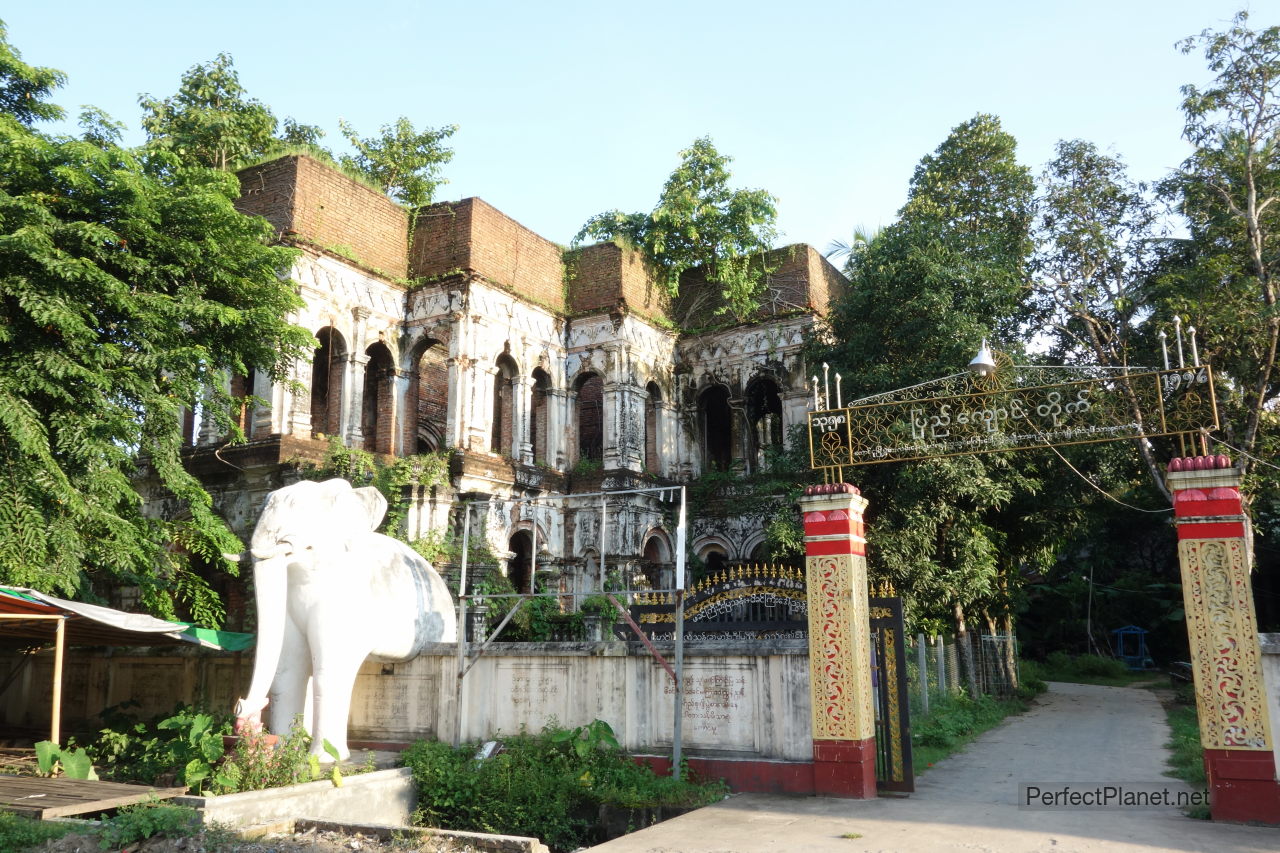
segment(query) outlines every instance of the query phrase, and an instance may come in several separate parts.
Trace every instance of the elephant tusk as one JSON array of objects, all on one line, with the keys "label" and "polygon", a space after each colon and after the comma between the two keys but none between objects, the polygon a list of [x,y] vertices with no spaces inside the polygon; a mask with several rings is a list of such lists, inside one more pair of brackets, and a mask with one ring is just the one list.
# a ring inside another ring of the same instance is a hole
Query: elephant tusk
[{"label": "elephant tusk", "polygon": [[224,552],[220,555],[225,559],[232,562],[240,562],[242,558],[242,554],[238,553],[230,553]]},{"label": "elephant tusk", "polygon": [[251,549],[252,556],[257,560],[269,560],[279,556],[287,555],[292,552],[292,546],[288,543],[280,543],[273,547],[265,549]]}]

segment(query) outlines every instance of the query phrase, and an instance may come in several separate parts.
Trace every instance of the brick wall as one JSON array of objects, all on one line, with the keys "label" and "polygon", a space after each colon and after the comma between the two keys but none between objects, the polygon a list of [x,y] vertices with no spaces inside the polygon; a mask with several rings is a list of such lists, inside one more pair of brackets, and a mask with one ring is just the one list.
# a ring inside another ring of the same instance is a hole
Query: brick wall
[{"label": "brick wall", "polygon": [[[814,248],[807,244],[795,244],[770,251],[766,257],[766,263],[771,269],[768,280],[768,288],[760,297],[761,306],[753,319],[763,319],[774,315],[809,309],[824,315],[849,285],[847,279]],[[687,271],[681,278],[681,291],[673,311],[678,316],[684,316],[697,304],[691,321],[693,325],[723,321],[727,316],[713,313],[722,303],[717,289],[714,294],[708,294],[706,280],[700,268]]]},{"label": "brick wall", "polygon": [[832,302],[837,300],[848,285],[847,279],[810,244],[797,244],[773,251],[768,257],[769,266],[776,266],[770,277],[770,285],[779,300],[787,304],[778,306],[781,311],[791,310],[791,306],[809,307],[824,315]]},{"label": "brick wall", "polygon": [[666,317],[667,295],[655,281],[639,252],[608,242],[582,248],[566,255],[571,275],[569,286],[569,310],[573,315],[612,310],[622,304],[628,308],[644,315]]},{"label": "brick wall", "polygon": [[535,233],[477,197],[459,201],[434,204],[420,210],[410,256],[410,270],[413,277],[438,277],[460,270],[469,274],[476,274],[499,286],[558,312],[565,312],[564,287],[564,267],[559,246]]},{"label": "brick wall", "polygon": [[290,155],[238,172],[243,194],[236,204],[243,213],[264,216],[283,236],[293,235],[342,255],[350,255],[362,265],[391,278],[404,278],[407,274],[408,213],[384,195],[307,156]]}]

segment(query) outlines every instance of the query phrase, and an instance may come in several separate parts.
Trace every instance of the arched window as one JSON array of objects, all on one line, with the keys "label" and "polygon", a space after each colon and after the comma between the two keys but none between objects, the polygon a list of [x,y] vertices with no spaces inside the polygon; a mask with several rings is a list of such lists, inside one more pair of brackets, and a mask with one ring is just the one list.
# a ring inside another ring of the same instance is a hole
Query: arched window
[{"label": "arched window", "polygon": [[532,569],[532,556],[533,550],[531,533],[526,530],[519,530],[509,540],[508,549],[515,555],[508,560],[507,576],[516,592],[521,593],[529,592],[530,573]]},{"label": "arched window", "polygon": [[661,471],[661,462],[659,458],[658,441],[658,408],[662,399],[660,389],[656,383],[651,382],[646,385],[647,396],[645,402],[644,419],[643,461],[645,472],[658,475]]},{"label": "arched window", "polygon": [[511,454],[513,450],[514,383],[518,371],[513,359],[505,354],[497,358],[494,386],[491,432],[491,452]]},{"label": "arched window", "polygon": [[529,439],[532,449],[535,464],[550,465],[552,461],[549,456],[548,439],[548,395],[551,385],[550,376],[540,368],[535,368],[532,373],[533,383],[531,405],[529,415]]},{"label": "arched window", "polygon": [[656,589],[665,587],[662,575],[672,562],[669,544],[663,536],[656,533],[649,536],[644,545],[642,570],[651,587]]},{"label": "arched window", "polygon": [[747,391],[746,410],[750,430],[748,438],[750,449],[748,457],[755,471],[763,468],[768,448],[781,448],[783,444],[782,407],[777,381],[768,377],[761,377],[752,382]]},{"label": "arched window", "polygon": [[313,358],[311,385],[311,426],[314,437],[321,435],[340,435],[342,431],[341,410],[344,370],[347,354],[345,341],[340,333],[331,326],[320,330],[316,335],[320,345]]},{"label": "arched window", "polygon": [[729,400],[729,389],[722,385],[715,385],[705,390],[699,398],[699,410],[702,435],[703,460],[705,469],[709,471],[726,471],[730,469],[733,457],[732,448],[732,416]]},{"label": "arched window", "polygon": [[598,374],[590,373],[580,377],[577,382],[577,437],[579,461],[601,461],[603,454],[603,380]]},{"label": "arched window", "polygon": [[423,343],[414,361],[416,375],[410,385],[406,402],[407,428],[405,447],[417,453],[428,453],[443,449],[447,415],[449,385],[448,381],[447,348],[438,342],[429,340]]},{"label": "arched window", "polygon": [[361,425],[364,447],[367,451],[387,454],[392,452],[393,425],[392,420],[392,399],[393,391],[391,381],[394,371],[391,355],[385,344],[379,342],[370,346],[365,352],[369,359],[365,369],[363,392],[363,407]]}]

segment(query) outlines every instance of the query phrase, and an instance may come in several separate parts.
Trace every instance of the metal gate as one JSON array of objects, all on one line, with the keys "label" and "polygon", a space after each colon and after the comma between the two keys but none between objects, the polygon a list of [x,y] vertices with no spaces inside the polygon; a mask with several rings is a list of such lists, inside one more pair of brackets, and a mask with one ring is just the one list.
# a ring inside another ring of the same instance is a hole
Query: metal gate
[{"label": "metal gate", "polygon": [[914,792],[914,777],[912,765],[908,674],[906,664],[903,611],[901,597],[870,597],[869,602],[873,657],[872,674],[876,706],[877,786],[880,790]]}]

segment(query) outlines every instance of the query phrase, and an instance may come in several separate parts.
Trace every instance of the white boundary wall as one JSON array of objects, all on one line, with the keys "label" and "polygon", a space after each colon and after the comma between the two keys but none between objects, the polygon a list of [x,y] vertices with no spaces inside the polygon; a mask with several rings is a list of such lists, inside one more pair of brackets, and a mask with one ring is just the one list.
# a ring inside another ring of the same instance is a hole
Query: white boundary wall
[{"label": "white boundary wall", "polygon": [[[464,678],[462,740],[479,741],[524,730],[534,732],[551,723],[570,728],[599,719],[609,722],[628,751],[665,753],[671,750],[674,706],[672,679],[647,652],[620,642],[597,643],[505,643],[492,645]],[[698,756],[809,761],[812,757],[808,660],[805,641],[739,641],[711,646],[685,646],[686,693],[683,732],[683,750]],[[246,686],[252,670],[252,652],[244,655],[167,649],[69,650],[64,679],[64,731],[95,730],[103,724],[96,717],[104,708],[134,699],[140,705],[127,711],[142,718],[169,713],[179,702],[231,709]],[[442,643],[408,663],[365,662],[353,693],[349,737],[356,741],[403,742],[424,739],[452,741],[456,723],[456,648]],[[47,730],[52,654],[40,653],[0,697],[0,723]],[[0,683],[17,662],[17,655],[0,656]],[[671,660],[669,643],[661,652]]]}]

